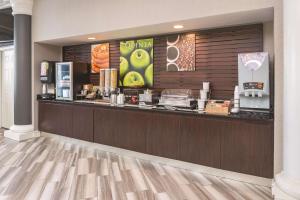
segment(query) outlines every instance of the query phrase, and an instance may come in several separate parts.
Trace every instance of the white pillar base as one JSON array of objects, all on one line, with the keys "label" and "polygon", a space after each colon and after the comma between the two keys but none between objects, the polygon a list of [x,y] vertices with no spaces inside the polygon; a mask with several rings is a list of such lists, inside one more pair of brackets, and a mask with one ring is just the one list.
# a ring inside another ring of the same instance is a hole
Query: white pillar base
[{"label": "white pillar base", "polygon": [[283,172],[279,173],[281,174],[276,175],[275,180],[272,187],[272,192],[275,198],[275,200],[299,200],[300,198],[300,180],[295,180],[291,178],[290,178]]},{"label": "white pillar base", "polygon": [[4,132],[4,136],[7,138],[18,141],[22,141],[33,138],[40,137],[40,132],[38,131],[34,131],[34,129],[32,125],[14,125],[10,128],[11,129]]}]

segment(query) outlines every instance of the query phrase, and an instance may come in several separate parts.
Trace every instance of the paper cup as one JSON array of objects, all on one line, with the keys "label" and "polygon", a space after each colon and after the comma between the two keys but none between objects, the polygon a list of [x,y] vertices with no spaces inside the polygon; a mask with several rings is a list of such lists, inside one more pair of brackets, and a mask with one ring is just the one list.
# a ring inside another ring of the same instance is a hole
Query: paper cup
[{"label": "paper cup", "polygon": [[200,99],[203,100],[207,100],[207,91],[205,90],[200,90]]},{"label": "paper cup", "polygon": [[203,82],[203,90],[209,91],[210,86],[210,82]]},{"label": "paper cup", "polygon": [[204,110],[205,106],[205,102],[207,101],[200,99],[198,99],[198,110]]},{"label": "paper cup", "polygon": [[234,99],[234,104],[241,102],[239,100],[239,99]]}]

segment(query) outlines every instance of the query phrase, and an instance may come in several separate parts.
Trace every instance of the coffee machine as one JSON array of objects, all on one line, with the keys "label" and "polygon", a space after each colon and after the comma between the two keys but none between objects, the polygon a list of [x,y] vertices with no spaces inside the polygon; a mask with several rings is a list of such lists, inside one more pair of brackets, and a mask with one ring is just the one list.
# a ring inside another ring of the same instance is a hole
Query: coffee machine
[{"label": "coffee machine", "polygon": [[238,91],[239,89],[240,106],[241,108],[262,109],[270,109],[270,93],[269,70],[269,54],[266,52],[255,52],[253,53],[244,53],[238,54],[238,76],[239,84]]},{"label": "coffee machine", "polygon": [[[42,94],[39,94],[37,97],[38,99],[49,100],[55,99],[54,87],[55,83],[55,62],[53,61],[48,61],[44,60],[46,61],[42,61],[40,65],[40,80],[42,84]],[[53,88],[53,92],[51,93],[48,91],[52,84]]]}]

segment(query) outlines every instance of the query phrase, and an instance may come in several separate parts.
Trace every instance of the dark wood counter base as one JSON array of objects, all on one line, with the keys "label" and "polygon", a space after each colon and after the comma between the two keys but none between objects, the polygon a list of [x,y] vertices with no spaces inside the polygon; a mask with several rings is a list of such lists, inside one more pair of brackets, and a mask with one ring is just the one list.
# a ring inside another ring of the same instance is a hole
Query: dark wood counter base
[{"label": "dark wood counter base", "polygon": [[117,147],[153,155],[175,159],[212,167],[269,178],[273,178],[273,120],[248,119],[248,120],[231,117],[224,117],[173,113],[175,112],[151,111],[139,109],[121,108],[106,106],[87,104],[80,104],[71,102],[67,103],[52,101],[39,101],[39,130],[41,131],[93,142]]}]

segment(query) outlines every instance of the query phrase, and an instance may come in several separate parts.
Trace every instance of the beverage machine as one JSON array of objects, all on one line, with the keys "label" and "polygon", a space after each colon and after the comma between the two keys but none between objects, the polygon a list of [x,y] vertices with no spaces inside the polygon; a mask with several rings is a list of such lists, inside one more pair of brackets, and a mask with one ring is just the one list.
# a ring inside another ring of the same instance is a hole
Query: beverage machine
[{"label": "beverage machine", "polygon": [[[55,62],[53,61],[48,61],[44,60],[46,61],[42,61],[40,65],[40,80],[42,84],[42,94],[40,94],[36,97],[39,99],[50,100],[55,99],[55,92],[54,88],[55,82]],[[51,89],[51,93],[50,91]]]},{"label": "beverage machine", "polygon": [[56,99],[59,100],[72,100],[76,99],[76,95],[80,93],[83,88],[83,85],[88,84],[90,84],[89,75],[90,70],[89,69],[88,65],[86,63],[64,62],[57,62],[56,65]]},{"label": "beverage machine", "polygon": [[238,73],[239,85],[240,103],[240,107],[244,108],[263,109],[270,109],[270,91],[269,68],[269,56],[267,52],[257,52],[253,53],[244,53],[238,54]]}]

